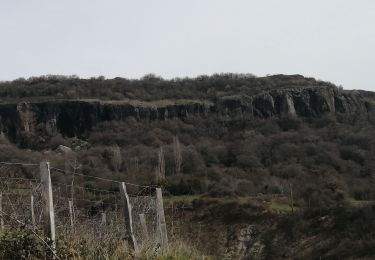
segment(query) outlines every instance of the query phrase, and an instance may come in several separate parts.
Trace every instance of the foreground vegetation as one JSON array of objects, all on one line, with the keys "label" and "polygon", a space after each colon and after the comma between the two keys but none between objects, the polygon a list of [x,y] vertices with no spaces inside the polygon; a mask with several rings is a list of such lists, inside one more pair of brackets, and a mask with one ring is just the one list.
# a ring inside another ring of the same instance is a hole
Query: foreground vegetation
[{"label": "foreground vegetation", "polygon": [[[80,231],[78,227],[75,233],[58,234],[57,241],[57,250],[59,259],[197,259],[221,259],[225,257],[233,259],[245,258],[258,259],[314,259],[318,257],[330,259],[355,259],[359,258],[370,259],[375,253],[374,249],[375,243],[375,222],[373,216],[375,212],[375,208],[372,202],[364,203],[355,203],[351,199],[340,206],[328,208],[311,208],[291,207],[289,197],[262,196],[252,197],[231,197],[213,198],[190,196],[168,197],[165,201],[167,223],[170,243],[168,249],[163,251],[153,243],[141,243],[140,252],[135,254],[128,248],[126,243],[117,237],[97,237],[91,234],[87,229]],[[24,225],[0,231],[0,259],[48,259],[50,255],[50,250],[41,239],[43,236],[40,230],[32,230]],[[174,211],[167,210],[174,205]]]},{"label": "foreground vegetation", "polygon": [[[353,206],[351,201],[346,201],[342,205],[329,208],[295,208],[293,212],[288,201],[284,198],[262,197],[234,198],[200,198],[192,201],[193,209],[184,217],[194,224],[194,227],[186,227],[186,233],[195,238],[200,238],[200,242],[196,244],[198,249],[212,256],[216,259],[220,259],[224,256],[229,256],[234,259],[246,258],[253,259],[368,259],[373,259],[375,242],[375,222],[373,216],[375,212],[374,202]],[[197,227],[202,227],[199,232]]]},{"label": "foreground vegetation", "polygon": [[[188,246],[187,242],[177,241],[172,241],[167,250],[162,251],[157,248],[150,248],[146,245],[142,247],[140,252],[135,253],[129,250],[124,242],[117,240],[119,239],[107,241],[103,243],[99,241],[94,237],[83,239],[78,235],[75,237],[59,237],[57,247],[56,259],[72,259],[76,260],[85,259],[111,260],[122,259],[145,259],[170,260],[174,259],[178,260],[199,259],[211,259],[195,249]],[[4,230],[0,232],[0,259],[12,259],[16,260],[23,259],[49,259],[51,256],[51,250],[28,229],[19,228],[19,229]]]}]

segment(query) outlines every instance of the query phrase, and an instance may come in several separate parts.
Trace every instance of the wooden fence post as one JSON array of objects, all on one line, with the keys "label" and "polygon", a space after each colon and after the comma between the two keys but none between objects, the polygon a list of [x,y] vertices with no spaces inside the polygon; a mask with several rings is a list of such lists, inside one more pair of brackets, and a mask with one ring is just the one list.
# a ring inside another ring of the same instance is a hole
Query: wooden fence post
[{"label": "wooden fence post", "polygon": [[3,208],[2,210],[2,198],[3,196],[2,195],[4,194],[0,193],[0,209],[1,213],[0,218],[0,229],[4,229],[4,221],[2,213]]},{"label": "wooden fence post", "polygon": [[158,229],[160,244],[163,249],[165,249],[168,245],[168,241],[166,225],[164,210],[163,203],[162,192],[161,188],[156,188],[156,201],[157,219]]},{"label": "wooden fence post", "polygon": [[127,192],[125,183],[121,181],[120,186],[121,199],[122,203],[123,211],[125,222],[126,234],[126,238],[130,247],[136,252],[138,252],[138,249],[136,241],[133,230],[132,219],[132,211],[131,206]]},{"label": "wooden fence post", "polygon": [[34,227],[36,223],[35,218],[34,203],[34,198],[33,194],[31,194],[30,198],[30,202],[31,216],[32,224]]},{"label": "wooden fence post", "polygon": [[55,230],[55,226],[54,209],[53,202],[52,185],[50,175],[50,167],[49,162],[44,161],[40,163],[40,173],[43,197],[43,202],[44,208],[43,212],[44,220],[44,230],[45,234],[49,237],[51,245],[53,252],[52,252],[55,257],[56,253],[56,243],[55,239],[56,237]]},{"label": "wooden fence post", "polygon": [[72,230],[74,227],[74,220],[73,205],[73,201],[70,200],[68,201],[69,207],[70,223]]},{"label": "wooden fence post", "polygon": [[143,234],[143,238],[146,240],[150,239],[149,238],[148,230],[146,221],[145,216],[143,213],[141,214],[139,214],[140,223],[142,232]]}]

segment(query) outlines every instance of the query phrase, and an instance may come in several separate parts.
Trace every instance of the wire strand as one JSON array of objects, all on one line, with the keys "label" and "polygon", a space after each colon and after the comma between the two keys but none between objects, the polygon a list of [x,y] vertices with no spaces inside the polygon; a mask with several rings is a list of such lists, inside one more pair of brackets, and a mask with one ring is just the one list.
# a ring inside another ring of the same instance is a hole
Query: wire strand
[{"label": "wire strand", "polygon": [[26,178],[16,177],[12,177],[0,176],[0,179],[14,180],[18,180],[31,181],[36,181],[38,180],[33,178],[33,179]]},{"label": "wire strand", "polygon": [[[54,167],[50,167],[50,169],[62,173],[74,175],[91,178],[104,181],[119,183],[123,183],[120,181],[119,181],[111,179],[85,174],[80,173],[76,173],[64,170]],[[28,163],[16,162],[15,163],[11,162],[6,162],[2,161],[0,164],[4,165],[8,165],[27,166],[38,166],[39,164],[32,163]],[[141,185],[128,182],[123,182],[127,185],[132,186],[145,188],[149,187],[153,188],[157,188],[160,186],[154,185]]]},{"label": "wire strand", "polygon": [[[50,167],[50,169],[62,173],[74,175],[91,178],[100,180],[105,181],[119,183],[123,183],[120,181],[99,177],[96,176],[79,173],[75,173],[73,172],[67,171],[54,167]],[[155,188],[159,186],[153,185],[142,185],[126,182],[124,182],[126,185],[138,187],[149,188],[147,187],[153,188],[153,187]]]},{"label": "wire strand", "polygon": [[39,166],[39,164],[30,163],[26,163],[14,162],[16,163],[10,162],[0,162],[0,164],[7,165],[11,165],[26,166]]},{"label": "wire strand", "polygon": [[103,189],[89,188],[74,184],[72,185],[73,184],[69,184],[58,182],[53,182],[53,184],[62,185],[62,186],[78,188],[87,190],[92,191],[104,192],[116,194],[116,193],[120,193],[118,191],[108,190]]}]

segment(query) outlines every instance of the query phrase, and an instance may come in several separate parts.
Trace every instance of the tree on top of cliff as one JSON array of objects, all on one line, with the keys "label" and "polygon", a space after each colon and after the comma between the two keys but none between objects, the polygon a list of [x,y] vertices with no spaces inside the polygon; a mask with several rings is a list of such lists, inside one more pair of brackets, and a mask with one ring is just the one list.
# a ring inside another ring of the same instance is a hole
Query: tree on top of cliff
[{"label": "tree on top of cliff", "polygon": [[256,77],[251,74],[220,73],[209,76],[204,75],[193,78],[178,78],[167,80],[153,74],[147,74],[143,77],[139,79],[126,79],[122,78],[106,79],[102,77],[86,79],[81,79],[74,75],[70,76],[53,75],[49,75],[24,79],[23,78],[8,82],[0,82],[0,96],[4,101],[18,98],[37,99],[53,99],[57,98],[70,99],[98,99],[111,100],[132,99],[147,100],[170,99],[213,99],[218,96],[245,95],[253,95],[263,91],[290,87],[323,86],[330,87],[334,86],[333,84],[316,80],[312,78],[306,78],[300,75],[276,75],[264,77]]}]

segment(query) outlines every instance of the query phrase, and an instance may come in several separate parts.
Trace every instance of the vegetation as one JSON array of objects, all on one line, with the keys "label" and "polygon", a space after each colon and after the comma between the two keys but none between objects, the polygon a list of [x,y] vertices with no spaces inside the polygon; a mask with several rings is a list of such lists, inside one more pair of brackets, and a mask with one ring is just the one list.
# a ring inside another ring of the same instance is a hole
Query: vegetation
[{"label": "vegetation", "polygon": [[[32,161],[37,162],[47,155],[50,161],[61,168],[66,168],[66,161],[73,157],[81,166],[81,173],[114,178],[140,183],[155,182],[155,170],[158,165],[159,150],[162,146],[166,179],[164,185],[171,195],[209,194],[211,196],[244,196],[261,194],[276,194],[287,195],[293,189],[295,204],[307,207],[325,207],[339,204],[346,198],[353,198],[357,200],[373,200],[375,196],[372,186],[372,169],[374,165],[374,141],[372,137],[374,125],[361,121],[350,124],[328,115],[311,121],[294,118],[274,118],[266,121],[254,119],[250,122],[224,124],[210,119],[192,118],[184,122],[177,120],[159,121],[148,124],[129,119],[125,122],[111,122],[101,123],[89,133],[85,146],[81,149],[76,138],[65,138],[58,135],[51,138],[47,148],[54,150],[61,144],[71,147],[78,146],[68,157],[64,153],[52,152],[46,153],[38,149],[33,151],[18,148],[3,137],[0,155],[2,161]],[[177,134],[180,142],[181,168],[177,173],[173,139]],[[293,121],[296,128],[283,130],[280,126],[286,121]],[[21,141],[21,146],[28,148],[35,147],[30,136],[28,145]],[[98,186],[106,184],[95,183]],[[69,169],[73,170],[72,164]]]},{"label": "vegetation", "polygon": [[[150,250],[146,247],[142,248],[140,252],[136,253],[130,251],[117,239],[105,241],[105,243],[99,243],[97,237],[86,237],[82,239],[82,234],[77,234],[77,237],[69,237],[69,239],[62,237],[58,239],[57,250],[59,259],[96,259],[100,260],[113,259],[147,259],[168,260],[211,259],[188,245],[187,241],[171,241],[168,249],[164,251],[156,250]],[[28,229],[18,229],[7,230],[0,233],[0,259],[18,260],[21,259],[49,259],[51,254],[49,248]]]},{"label": "vegetation", "polygon": [[[238,230],[243,230],[244,225],[252,224],[248,248],[261,252],[260,259],[295,258],[308,259],[320,256],[333,259],[368,257],[374,256],[373,210],[374,191],[375,145],[374,140],[375,122],[363,116],[326,113],[318,117],[301,117],[284,115],[276,117],[221,121],[213,117],[189,116],[183,120],[177,119],[143,121],[130,117],[123,121],[112,121],[102,122],[80,136],[74,137],[64,136],[58,133],[47,133],[39,129],[34,133],[22,132],[14,140],[2,134],[0,138],[0,161],[19,161],[38,162],[47,157],[56,167],[91,175],[143,184],[157,183],[163,186],[168,204],[192,206],[180,217],[187,223],[203,223],[202,233],[215,235],[219,227],[228,233],[218,235],[210,241],[203,237],[192,247],[197,249],[190,254],[189,249],[177,243],[175,251],[166,252],[165,259],[191,259],[202,253],[215,257],[226,255],[229,242],[223,245],[220,240],[232,240]],[[254,95],[270,90],[279,90],[284,88],[323,87],[335,87],[331,83],[323,82],[297,75],[293,76],[280,75],[258,78],[251,75],[223,74],[193,78],[166,80],[150,74],[139,80],[117,78],[109,80],[103,78],[81,79],[74,77],[47,76],[0,83],[0,102],[9,103],[30,100],[100,100],[104,102],[140,102],[144,104],[177,103],[182,100],[202,100],[210,102],[222,97]],[[117,244],[94,249],[88,244],[77,246],[73,240],[61,242],[61,248],[78,259],[101,255],[105,259],[114,259],[129,253],[121,251]],[[1,234],[0,244],[9,245],[0,249],[1,257],[8,258],[10,250],[15,250],[19,247],[26,251],[19,251],[21,255],[32,254],[39,258],[39,246],[27,246],[36,242],[33,238],[18,231]],[[105,182],[93,182],[78,176],[75,181],[86,187],[112,189],[118,189]],[[181,241],[195,241],[198,236],[194,227],[186,225],[181,230]],[[24,168],[20,173],[30,178],[35,174]],[[11,168],[2,168],[2,173],[12,176]],[[69,147],[69,152],[60,150],[61,145]],[[254,249],[257,242],[261,249]],[[56,180],[63,177],[51,176]]]},{"label": "vegetation", "polygon": [[146,75],[140,79],[135,79],[115,78],[106,80],[102,77],[87,79],[80,79],[76,76],[70,76],[50,75],[38,77],[32,77],[28,79],[21,78],[10,82],[4,82],[0,83],[0,97],[3,102],[8,102],[21,99],[25,100],[72,99],[96,99],[117,101],[120,100],[131,100],[150,101],[154,100],[207,99],[213,100],[222,96],[245,95],[251,95],[271,89],[280,89],[284,87],[297,86],[318,86],[322,85],[333,86],[333,84],[325,82],[317,81],[312,78],[308,78],[298,75],[290,76],[278,75],[258,78],[251,74],[242,74],[224,73],[222,74],[215,74],[211,76],[203,75],[196,78],[177,78],[170,80],[165,80],[160,77],[150,74]]}]

